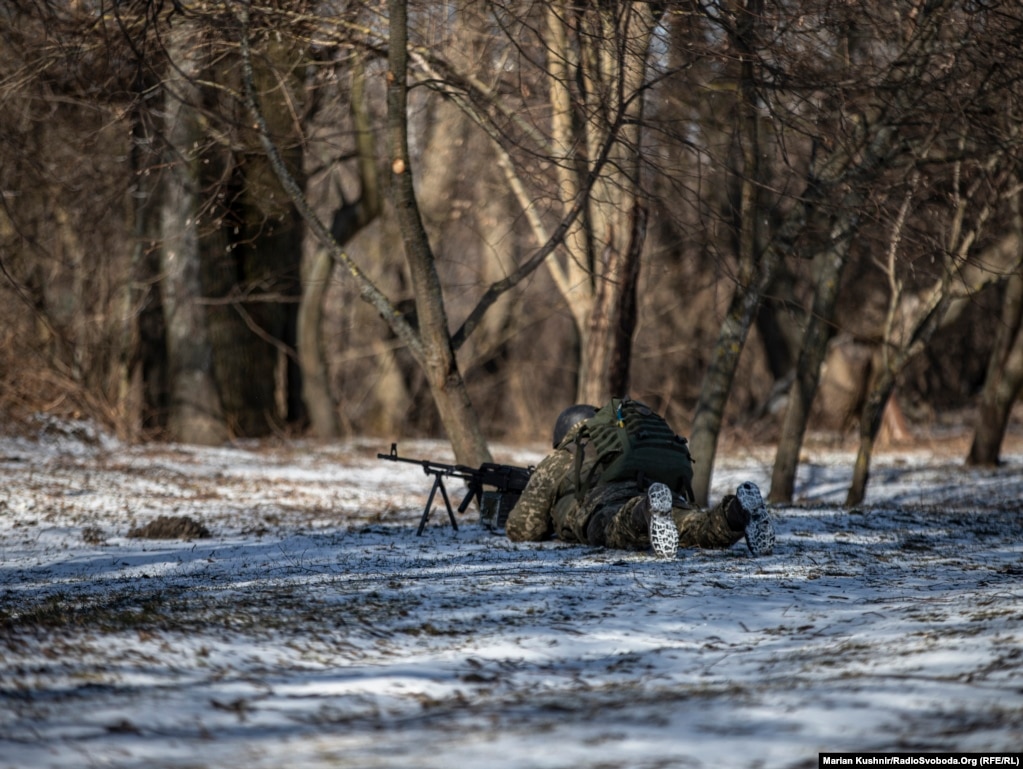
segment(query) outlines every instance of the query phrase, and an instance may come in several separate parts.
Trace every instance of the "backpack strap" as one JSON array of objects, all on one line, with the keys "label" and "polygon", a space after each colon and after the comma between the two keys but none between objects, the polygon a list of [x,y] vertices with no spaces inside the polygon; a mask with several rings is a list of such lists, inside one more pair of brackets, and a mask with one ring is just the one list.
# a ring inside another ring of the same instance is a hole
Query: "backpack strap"
[{"label": "backpack strap", "polygon": [[[581,503],[588,492],[592,487],[595,479],[603,469],[603,464],[600,460],[600,453],[603,449],[599,441],[594,447],[598,454],[593,459],[584,480],[582,471],[587,447],[591,445],[590,436],[585,423],[577,433],[575,438],[576,450],[574,465],[574,476],[575,494],[577,502]],[[624,427],[622,408],[626,399],[611,398],[610,404],[599,410],[597,415],[602,415],[609,407],[613,410],[619,428]],[[596,414],[591,420],[597,418]]]},{"label": "backpack strap", "polygon": [[590,436],[584,435],[585,427],[580,430],[575,439],[575,453],[573,465],[573,477],[576,501],[581,503],[588,492],[592,488],[594,479],[602,469],[601,463],[595,457],[584,476],[583,469],[586,458],[587,448],[591,446],[591,442],[585,439]]},{"label": "backpack strap", "polygon": [[[581,479],[583,460],[587,443],[583,440],[582,433],[585,428],[581,428],[576,434],[574,441],[574,450],[573,475],[577,501],[581,502],[586,492],[581,487]],[[588,477],[587,482],[590,482]]]}]

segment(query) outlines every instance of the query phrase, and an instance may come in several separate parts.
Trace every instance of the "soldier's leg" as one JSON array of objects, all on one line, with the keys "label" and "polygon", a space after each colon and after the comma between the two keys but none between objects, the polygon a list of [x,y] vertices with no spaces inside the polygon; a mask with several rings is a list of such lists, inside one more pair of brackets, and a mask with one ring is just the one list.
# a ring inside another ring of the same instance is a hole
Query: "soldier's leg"
[{"label": "soldier's leg", "polygon": [[717,506],[709,510],[675,508],[673,512],[680,535],[680,547],[726,548],[745,537],[750,551],[754,555],[767,555],[773,550],[774,532],[772,523],[757,486],[749,481],[738,486],[736,495],[726,495]]},{"label": "soldier's leg", "polygon": [[[774,543],[773,527],[756,484],[744,483],[737,488],[737,495],[726,495],[716,507],[706,510],[674,507],[672,513],[679,535],[679,547],[727,548],[745,537],[751,553],[756,556],[770,553]],[[633,550],[642,550],[650,547],[649,516],[641,506],[647,499],[633,484],[608,484],[591,490],[576,508],[572,529],[577,541],[591,545]]]},{"label": "soldier's leg", "polygon": [[629,489],[630,496],[623,502],[619,501],[599,507],[589,522],[588,538],[591,543],[619,549],[640,550],[651,548],[658,557],[672,559],[676,556],[678,545],[678,534],[672,514],[672,494],[666,485],[657,483],[651,486],[645,493],[639,494],[636,488]]},{"label": "soldier's leg", "polygon": [[[579,514],[586,519],[585,533],[578,538],[589,545],[642,551],[650,547],[649,528],[649,515],[642,506],[646,499],[634,486],[607,485],[591,490],[579,508]],[[679,547],[727,548],[744,537],[749,517],[733,495],[727,495],[717,507],[708,510],[673,507],[672,515],[679,532]]]},{"label": "soldier's leg", "polygon": [[611,548],[631,550],[644,550],[650,547],[649,524],[649,516],[639,508],[647,501],[644,495],[631,498],[616,509],[604,508],[600,517],[594,516],[594,528],[599,530],[604,545]]},{"label": "soldier's leg", "polygon": [[579,507],[580,524],[579,539],[587,544],[622,549],[645,549],[650,546],[647,517],[635,514],[637,505],[646,499],[632,483],[621,484],[606,484],[590,490]]},{"label": "soldier's leg", "polygon": [[680,547],[719,548],[727,548],[743,538],[749,518],[735,501],[734,495],[726,495],[716,507],[710,509],[684,508],[677,507],[673,509],[673,516],[679,531]]}]

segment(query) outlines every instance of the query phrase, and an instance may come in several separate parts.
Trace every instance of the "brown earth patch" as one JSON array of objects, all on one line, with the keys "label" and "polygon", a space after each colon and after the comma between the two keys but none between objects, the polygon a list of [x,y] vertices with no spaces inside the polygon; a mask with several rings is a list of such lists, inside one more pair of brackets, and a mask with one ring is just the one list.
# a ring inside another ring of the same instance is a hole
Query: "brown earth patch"
[{"label": "brown earth patch", "polygon": [[132,528],[128,533],[128,538],[159,539],[175,539],[186,540],[208,538],[212,535],[207,527],[187,516],[159,516],[148,524]]}]

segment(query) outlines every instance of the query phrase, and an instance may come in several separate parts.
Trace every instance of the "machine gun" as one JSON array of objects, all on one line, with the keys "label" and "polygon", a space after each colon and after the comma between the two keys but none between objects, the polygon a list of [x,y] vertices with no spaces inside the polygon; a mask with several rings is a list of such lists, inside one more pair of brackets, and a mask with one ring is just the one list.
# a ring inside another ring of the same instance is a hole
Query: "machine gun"
[{"label": "machine gun", "polygon": [[[421,465],[425,474],[434,476],[434,482],[424,509],[417,532],[417,537],[422,534],[431,512],[436,492],[440,490],[453,530],[459,529],[443,479],[446,477],[464,479],[469,490],[457,509],[458,513],[464,513],[475,498],[479,502],[481,524],[495,533],[503,530],[508,514],[525,488],[534,469],[493,463],[483,463],[478,469],[463,465],[450,465],[423,459],[415,459],[398,456],[397,443],[392,443],[389,454],[377,453],[377,459]],[[483,491],[488,486],[491,490]]]}]

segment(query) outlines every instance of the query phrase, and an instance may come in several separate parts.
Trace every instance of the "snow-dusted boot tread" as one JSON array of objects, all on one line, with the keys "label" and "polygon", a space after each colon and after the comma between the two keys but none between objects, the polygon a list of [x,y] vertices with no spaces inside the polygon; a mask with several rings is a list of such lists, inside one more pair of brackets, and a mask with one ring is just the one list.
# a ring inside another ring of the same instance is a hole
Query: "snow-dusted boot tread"
[{"label": "snow-dusted boot tread", "polygon": [[747,546],[751,554],[755,557],[772,553],[776,537],[772,521],[759,489],[753,482],[744,482],[736,489],[736,496],[744,509],[749,513],[750,519],[745,529],[745,537]]},{"label": "snow-dusted boot tread", "polygon": [[670,490],[665,484],[656,483],[651,485],[647,492],[647,502],[650,515],[649,534],[652,550],[658,558],[667,559],[674,559],[677,555],[679,536],[672,514],[673,496]]}]

